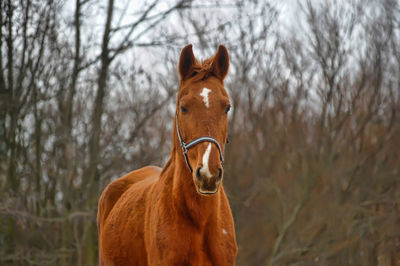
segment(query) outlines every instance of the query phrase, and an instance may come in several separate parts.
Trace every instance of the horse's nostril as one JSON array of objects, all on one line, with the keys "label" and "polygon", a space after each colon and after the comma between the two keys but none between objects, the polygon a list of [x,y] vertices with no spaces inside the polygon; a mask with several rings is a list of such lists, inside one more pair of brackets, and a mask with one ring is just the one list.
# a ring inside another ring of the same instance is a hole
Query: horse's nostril
[{"label": "horse's nostril", "polygon": [[222,169],[221,168],[217,169],[219,170],[217,181],[218,183],[222,178]]},{"label": "horse's nostril", "polygon": [[200,173],[200,168],[201,167],[197,168],[196,172],[196,176],[199,181],[202,181]]}]

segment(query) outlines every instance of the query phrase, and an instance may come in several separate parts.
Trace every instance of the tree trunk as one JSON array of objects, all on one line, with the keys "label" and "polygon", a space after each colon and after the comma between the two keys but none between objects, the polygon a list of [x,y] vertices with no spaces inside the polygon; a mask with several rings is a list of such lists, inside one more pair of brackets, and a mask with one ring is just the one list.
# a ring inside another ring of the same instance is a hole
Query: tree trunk
[{"label": "tree trunk", "polygon": [[114,0],[109,0],[108,5],[107,13],[107,17],[103,36],[101,58],[101,67],[100,69],[97,83],[98,87],[97,93],[95,98],[94,107],[92,115],[92,122],[91,135],[89,143],[89,166],[88,171],[89,195],[88,193],[89,201],[89,206],[93,206],[94,202],[96,202],[93,198],[95,190],[95,181],[97,174],[97,169],[99,161],[100,145],[101,123],[101,117],[103,113],[104,109],[104,97],[106,93],[108,73],[110,63],[109,50],[109,42],[110,38],[111,24],[113,12],[113,8]]}]

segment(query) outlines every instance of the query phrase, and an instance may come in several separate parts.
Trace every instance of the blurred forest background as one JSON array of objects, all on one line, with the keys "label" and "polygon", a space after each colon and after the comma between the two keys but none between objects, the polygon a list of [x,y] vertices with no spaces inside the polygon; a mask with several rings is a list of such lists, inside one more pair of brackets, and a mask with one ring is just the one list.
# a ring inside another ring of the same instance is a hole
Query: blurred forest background
[{"label": "blurred forest background", "polygon": [[310,1],[263,1],[259,0],[201,1],[179,0],[162,1],[66,0],[1,0],[0,9],[0,265],[97,265],[96,208],[100,193],[110,181],[134,169],[148,164],[163,165],[169,153],[175,99],[178,86],[177,62],[181,48],[192,42],[197,56],[203,58],[214,54],[219,43],[226,45],[230,53],[231,67],[226,84],[233,106],[230,118],[230,143],[227,147],[224,184],[234,213],[239,249],[236,265],[400,265],[400,3],[396,0]]}]

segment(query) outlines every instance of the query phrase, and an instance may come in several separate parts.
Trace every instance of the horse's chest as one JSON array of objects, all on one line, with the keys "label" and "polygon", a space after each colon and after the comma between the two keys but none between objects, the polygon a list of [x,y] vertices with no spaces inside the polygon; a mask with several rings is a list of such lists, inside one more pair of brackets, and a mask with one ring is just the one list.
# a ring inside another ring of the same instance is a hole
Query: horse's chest
[{"label": "horse's chest", "polygon": [[159,229],[157,235],[153,238],[154,240],[149,251],[155,251],[153,255],[151,253],[149,258],[159,258],[164,262],[168,261],[169,265],[212,265],[212,257],[210,253],[208,241],[204,233],[194,230],[183,230],[184,226],[181,228],[177,228]]}]

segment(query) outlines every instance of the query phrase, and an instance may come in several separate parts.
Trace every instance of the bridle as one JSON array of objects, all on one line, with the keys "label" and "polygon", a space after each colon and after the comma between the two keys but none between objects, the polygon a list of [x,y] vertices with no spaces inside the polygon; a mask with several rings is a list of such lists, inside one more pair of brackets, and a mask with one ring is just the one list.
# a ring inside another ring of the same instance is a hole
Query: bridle
[{"label": "bridle", "polygon": [[211,137],[201,137],[194,140],[186,144],[183,140],[178,126],[178,118],[176,115],[176,126],[177,134],[183,154],[186,163],[191,172],[193,172],[193,170],[191,166],[190,165],[188,158],[187,151],[196,145],[202,142],[210,142],[215,144],[219,150],[220,158],[221,163],[224,163],[224,159],[221,147],[218,141],[215,139]]}]

